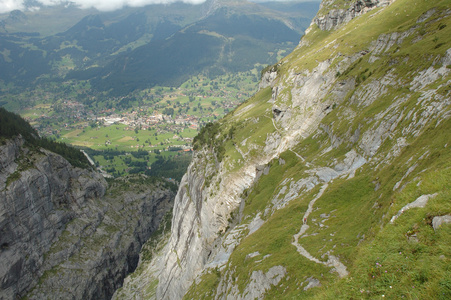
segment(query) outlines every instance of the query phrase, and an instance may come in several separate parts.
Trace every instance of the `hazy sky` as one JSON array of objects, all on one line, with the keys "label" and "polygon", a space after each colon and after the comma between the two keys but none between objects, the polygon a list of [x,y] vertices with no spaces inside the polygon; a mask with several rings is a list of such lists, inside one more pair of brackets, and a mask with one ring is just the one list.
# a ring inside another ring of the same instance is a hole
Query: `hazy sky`
[{"label": "hazy sky", "polygon": [[[170,3],[175,2],[180,0],[73,0],[69,1],[81,8],[89,8],[93,7],[99,10],[105,11],[109,11],[121,8],[125,6],[138,7],[143,6],[154,3]],[[24,7],[24,2],[28,2],[25,0],[0,0],[0,13],[3,13],[18,9],[23,10],[25,6]],[[64,3],[69,2],[65,0],[36,0],[34,1],[46,5],[52,5]],[[185,3],[197,4],[205,2],[205,0],[181,0]]]},{"label": "hazy sky", "polygon": [[[139,7],[151,4],[173,3],[179,1],[192,4],[199,4],[204,2],[207,0],[0,0],[0,13],[6,13],[18,9],[23,11],[25,7],[24,2],[35,3],[39,3],[45,5],[54,5],[71,2],[81,8],[95,8],[102,11],[110,11],[119,9],[125,6],[135,7]],[[270,0],[248,0],[254,2],[266,2]],[[296,0],[302,2],[311,1],[318,2],[322,0]],[[271,0],[273,1],[293,1],[291,0]],[[38,9],[38,7],[34,7],[34,9]]]}]

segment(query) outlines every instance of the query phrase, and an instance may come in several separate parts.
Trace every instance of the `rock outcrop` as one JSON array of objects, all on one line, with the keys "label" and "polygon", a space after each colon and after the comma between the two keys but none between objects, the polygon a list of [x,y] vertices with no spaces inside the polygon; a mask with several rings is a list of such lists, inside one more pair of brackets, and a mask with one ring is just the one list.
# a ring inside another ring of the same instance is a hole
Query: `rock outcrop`
[{"label": "rock outcrop", "polygon": [[[125,182],[112,181],[109,188],[107,183],[100,174],[94,171],[72,167],[64,158],[46,150],[30,148],[21,137],[11,140],[4,140],[0,148],[0,259],[2,266],[0,270],[0,299],[14,299],[28,295],[29,299],[108,299],[121,284],[124,277],[136,267],[141,246],[157,227],[160,220],[172,204],[172,193],[161,183],[152,184],[141,178],[142,183]],[[135,190],[126,187],[133,186]]]},{"label": "rock outcrop", "polygon": [[395,0],[361,0],[351,1],[351,4],[346,4],[346,6],[342,8],[335,8],[335,1],[331,0],[332,1],[322,1],[320,8],[320,13],[314,18],[313,22],[322,30],[331,30],[335,29],[341,25],[346,23],[355,18],[375,8],[379,7],[383,7],[388,5]]}]

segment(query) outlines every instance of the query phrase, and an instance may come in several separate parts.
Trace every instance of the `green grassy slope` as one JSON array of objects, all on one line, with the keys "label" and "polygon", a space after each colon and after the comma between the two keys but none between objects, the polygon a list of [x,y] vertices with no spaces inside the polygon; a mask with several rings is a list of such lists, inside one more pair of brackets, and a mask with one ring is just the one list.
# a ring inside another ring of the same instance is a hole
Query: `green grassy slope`
[{"label": "green grassy slope", "polygon": [[[332,103],[331,108],[313,133],[269,162],[269,174],[262,176],[256,184],[242,195],[245,202],[242,223],[249,223],[259,214],[266,222],[260,229],[242,240],[223,269],[207,270],[188,292],[186,299],[209,298],[222,282],[234,282],[242,294],[250,282],[252,273],[259,270],[266,272],[273,266],[283,266],[288,274],[264,295],[269,299],[326,299],[397,298],[420,299],[448,299],[451,295],[451,226],[446,224],[434,231],[432,224],[433,217],[451,214],[451,161],[450,80],[449,65],[443,65],[451,42],[450,1],[397,0],[388,7],[375,9],[332,32],[321,32],[315,25],[302,42],[308,46],[299,47],[278,66],[278,86],[285,88],[275,104],[287,103],[295,90],[290,76],[312,71],[325,60],[330,62],[329,70],[337,70],[334,84],[353,82],[354,86],[340,103]],[[233,137],[225,142],[225,164],[231,172],[239,170],[244,164],[262,157],[262,150],[269,134],[276,131],[287,134],[273,119],[270,87],[262,90],[222,120],[218,136],[233,130]],[[319,180],[312,188],[305,184],[282,209],[276,207],[277,200],[286,197],[296,182],[310,177],[321,168],[334,168],[352,151],[362,154],[366,162],[363,166],[327,182]],[[332,254],[345,265],[349,274],[341,279],[331,267],[308,260],[298,252],[293,244],[295,235],[300,229],[309,203],[319,195],[307,220],[309,227],[299,242],[312,256],[325,263]],[[409,209],[391,224],[390,219],[402,208],[423,195],[434,195],[425,207]],[[375,45],[386,37],[396,40],[378,53]],[[425,76],[420,82],[414,78],[427,71],[441,74],[428,82]],[[309,278],[318,279],[322,286],[305,290]],[[367,95],[379,82],[385,82],[370,102]],[[378,138],[380,142],[371,156],[365,147]],[[334,97],[332,85],[329,92],[320,102],[328,103]],[[386,134],[378,137],[378,129]],[[257,256],[249,258],[249,254],[257,252]],[[342,63],[350,58],[352,63]]]}]

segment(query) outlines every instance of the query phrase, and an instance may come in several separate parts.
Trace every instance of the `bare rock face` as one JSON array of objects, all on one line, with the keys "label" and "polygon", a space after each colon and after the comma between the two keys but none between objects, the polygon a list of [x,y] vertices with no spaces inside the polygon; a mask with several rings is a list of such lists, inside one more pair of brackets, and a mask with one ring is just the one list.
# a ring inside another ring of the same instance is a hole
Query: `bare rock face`
[{"label": "bare rock face", "polygon": [[286,269],[282,266],[274,266],[265,273],[261,270],[252,272],[250,279],[250,283],[246,286],[245,290],[241,294],[237,286],[233,284],[231,280],[221,282],[218,288],[218,294],[223,294],[219,297],[215,297],[218,299],[225,299],[229,300],[236,299],[242,300],[249,299],[264,299],[265,292],[273,286],[277,286],[280,282],[286,275]]},{"label": "bare rock face", "polygon": [[197,275],[204,269],[205,265],[212,262],[216,256],[221,254],[221,247],[217,247],[216,243],[222,239],[222,234],[227,230],[232,212],[239,208],[241,201],[240,194],[253,183],[257,173],[256,166],[252,164],[238,173],[226,173],[223,164],[215,163],[212,152],[205,149],[196,153],[191,164],[182,180],[174,203],[173,220],[170,238],[165,250],[166,254],[162,261],[163,269],[160,275],[157,291],[157,299],[181,299]]},{"label": "bare rock face", "polygon": [[50,299],[108,299],[120,285],[125,275],[136,267],[140,247],[158,225],[159,220],[171,206],[171,192],[163,188],[134,193],[119,193],[115,195],[106,195],[107,183],[99,173],[89,170],[74,168],[63,157],[42,149],[38,150],[30,150],[21,138],[5,142],[0,148],[0,262],[0,299],[14,299],[28,295],[35,299],[46,297]]},{"label": "bare rock face", "polygon": [[[318,16],[314,19],[314,23],[322,30],[330,30],[334,29],[343,24],[348,22],[354,18],[374,8],[388,5],[395,0],[358,0],[353,3],[347,8],[337,9],[333,9],[329,10],[326,14],[322,16]],[[323,1],[321,7],[329,4],[328,1]]]},{"label": "bare rock face", "polygon": [[103,196],[106,188],[106,183],[98,174],[84,170],[75,169],[62,157],[48,152],[44,155],[35,155],[29,156],[30,150],[22,147],[24,142],[21,138],[12,141],[8,141],[6,145],[1,147],[2,159],[1,179],[0,220],[1,235],[0,240],[2,250],[0,254],[3,266],[0,272],[2,294],[7,298],[13,298],[17,295],[23,295],[28,290],[29,286],[35,284],[38,279],[36,275],[44,263],[43,257],[63,230],[65,225],[74,218],[77,210],[89,199]]},{"label": "bare rock face", "polygon": [[277,69],[274,67],[264,73],[263,72],[261,80],[259,84],[259,89],[263,89],[269,86],[272,86],[275,79],[276,79],[277,75]]}]

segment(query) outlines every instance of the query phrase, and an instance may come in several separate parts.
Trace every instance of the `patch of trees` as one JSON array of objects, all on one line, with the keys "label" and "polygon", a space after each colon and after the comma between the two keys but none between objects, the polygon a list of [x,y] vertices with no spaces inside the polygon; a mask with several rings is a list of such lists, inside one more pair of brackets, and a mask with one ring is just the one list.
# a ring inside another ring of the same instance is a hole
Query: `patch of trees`
[{"label": "patch of trees", "polygon": [[135,167],[131,168],[128,172],[130,174],[136,174],[145,172],[147,168],[145,167]]},{"label": "patch of trees", "polygon": [[113,149],[97,150],[89,148],[83,148],[83,149],[86,153],[92,157],[93,156],[103,155],[106,160],[107,160],[107,158],[111,160],[113,158],[116,156],[125,155],[126,153],[125,151],[121,151]]},{"label": "patch of trees", "polygon": [[145,174],[151,176],[170,178],[180,181],[185,173],[191,160],[191,154],[184,154],[176,156],[167,158],[161,156],[157,156],[157,160],[151,164],[151,170],[146,170]]},{"label": "patch of trees", "polygon": [[16,114],[8,111],[2,107],[0,107],[0,137],[11,138],[16,136],[20,134],[25,140],[30,141],[35,139],[39,137],[37,131],[26,121],[23,118]]},{"label": "patch of trees", "polygon": [[37,141],[39,146],[46,149],[58,154],[62,156],[67,160],[74,166],[84,168],[86,168],[90,166],[89,162],[85,156],[80,150],[61,142],[57,142],[50,140],[46,138],[42,138]]},{"label": "patch of trees", "polygon": [[148,156],[149,152],[145,150],[137,150],[139,151],[135,151],[131,152],[131,155],[138,159],[143,158],[147,156]]},{"label": "patch of trees", "polygon": [[129,165],[130,166],[132,167],[145,168],[147,167],[147,161],[131,161]]},{"label": "patch of trees", "polygon": [[89,167],[89,163],[86,157],[81,151],[63,143],[53,141],[46,138],[40,138],[36,130],[26,121],[20,116],[11,112],[9,112],[0,106],[0,138],[2,138],[4,143],[4,139],[9,139],[19,135],[23,137],[28,145],[34,148],[38,148],[41,147],[62,156],[70,162],[73,166],[85,168]]},{"label": "patch of trees", "polygon": [[174,114],[174,109],[172,108],[166,108],[163,110],[163,114],[173,116]]},{"label": "patch of trees", "polygon": [[226,136],[223,136],[219,129],[220,125],[217,121],[214,123],[208,123],[202,128],[197,136],[193,140],[193,149],[196,150],[200,149],[205,146],[209,147],[210,149],[214,151],[219,162],[222,161],[223,157],[225,153],[224,143],[227,138]]},{"label": "patch of trees", "polygon": [[193,149],[196,150],[200,149],[202,146],[207,145],[211,147],[214,146],[215,142],[215,138],[216,136],[219,132],[219,127],[220,127],[219,123],[209,123],[202,127],[199,133],[193,140]]},{"label": "patch of trees", "polygon": [[171,147],[168,147],[168,151],[176,152],[179,151],[183,150],[182,147],[173,146],[169,146]]},{"label": "patch of trees", "polygon": [[220,163],[223,158],[225,153],[225,149],[224,145],[228,140],[232,140],[235,134],[236,129],[235,125],[232,125],[227,132],[222,132],[220,129],[220,123],[217,122],[213,123],[208,123],[202,128],[197,136],[193,140],[193,149],[198,150],[203,147],[207,147],[215,153],[217,158]]}]

